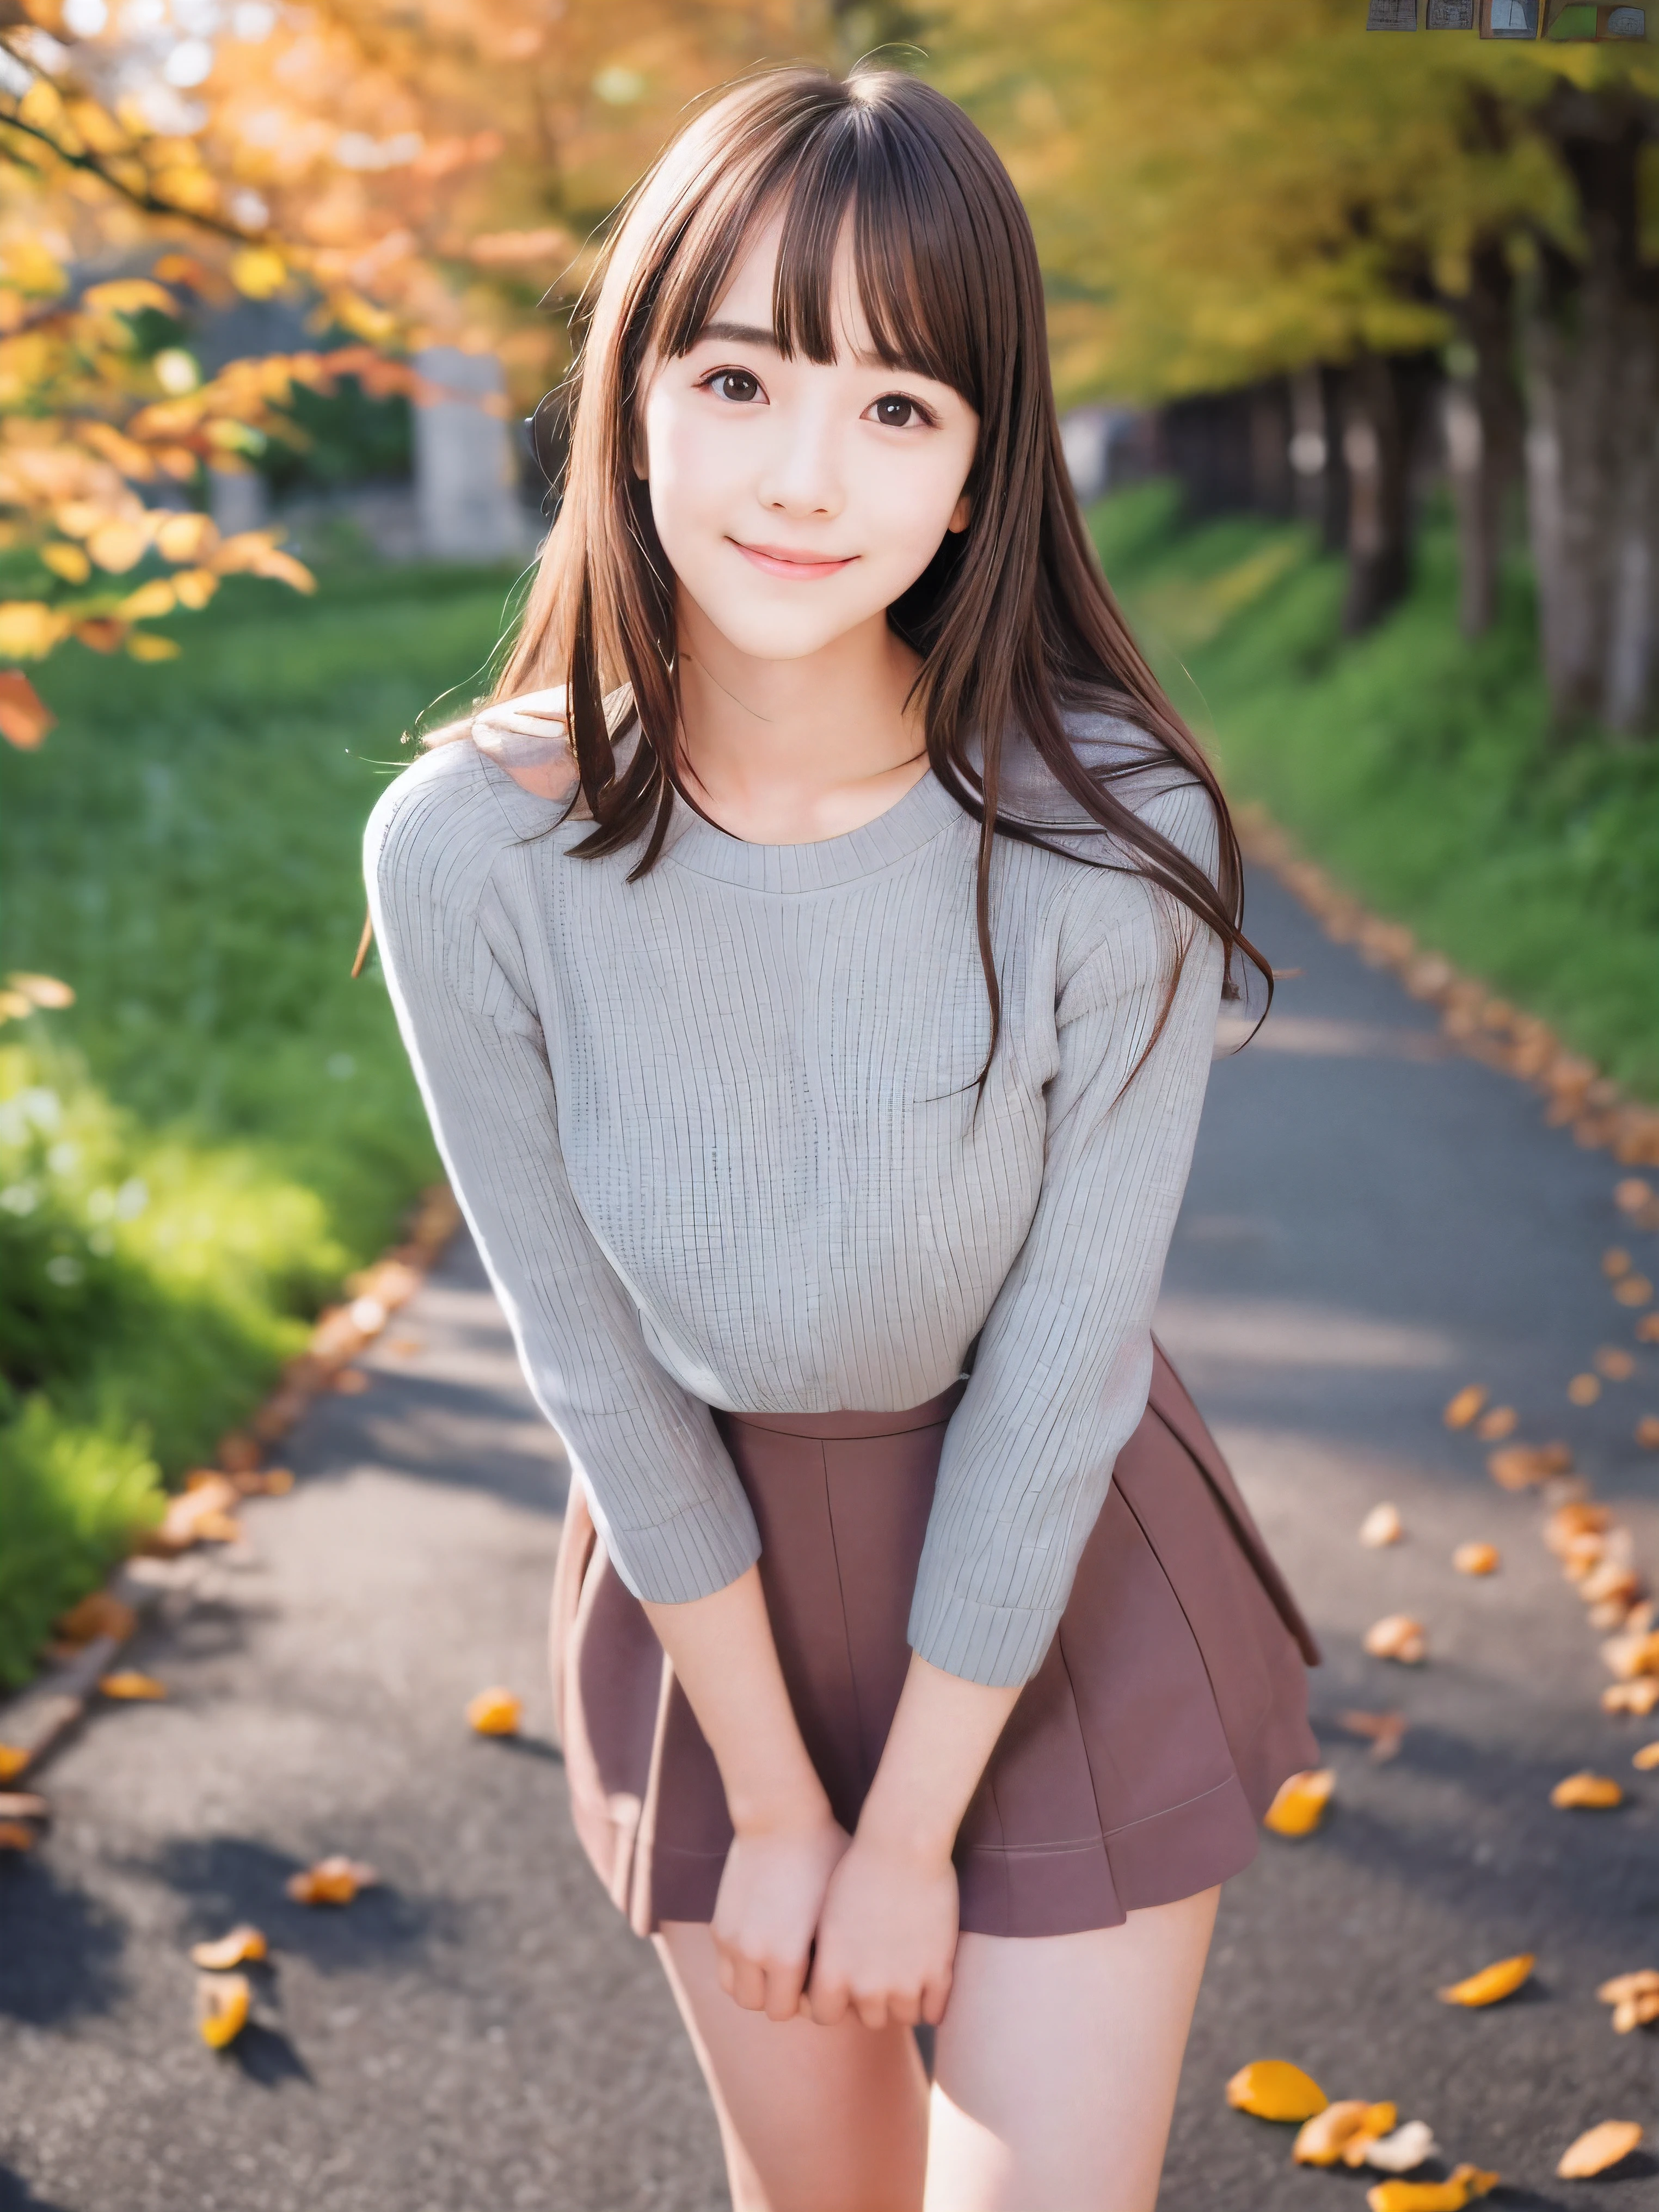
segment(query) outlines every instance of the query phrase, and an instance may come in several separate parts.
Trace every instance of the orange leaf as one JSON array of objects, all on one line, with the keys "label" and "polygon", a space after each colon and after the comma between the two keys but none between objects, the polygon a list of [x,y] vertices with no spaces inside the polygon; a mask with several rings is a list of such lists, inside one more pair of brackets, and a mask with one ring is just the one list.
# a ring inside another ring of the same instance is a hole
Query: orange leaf
[{"label": "orange leaf", "polygon": [[94,1591],[58,1618],[54,1626],[59,1638],[70,1644],[87,1644],[106,1635],[122,1642],[131,1636],[137,1622],[133,1607],[104,1590]]},{"label": "orange leaf", "polygon": [[1489,1454],[1486,1465],[1492,1479],[1506,1490],[1522,1490],[1548,1480],[1551,1476],[1569,1472],[1573,1465],[1571,1447],[1559,1442],[1541,1446],[1510,1446]]},{"label": "orange leaf", "polygon": [[1302,1838],[1314,1832],[1320,1826],[1334,1791],[1335,1777],[1331,1769],[1307,1770],[1290,1777],[1281,1784],[1264,1817],[1264,1825],[1275,1833],[1286,1838]]},{"label": "orange leaf", "polygon": [[0,1851],[7,1850],[25,1852],[33,1849],[37,1839],[35,1831],[24,1822],[9,1819],[0,1819]]},{"label": "orange leaf", "polygon": [[202,1976],[197,1987],[197,2021],[201,2039],[213,2050],[226,2048],[246,2027],[251,2008],[252,1990],[246,1976],[233,1974]]},{"label": "orange leaf", "polygon": [[1630,1273],[1634,1265],[1629,1251],[1615,1247],[1604,1251],[1601,1264],[1604,1275],[1611,1280],[1616,1280]]},{"label": "orange leaf", "polygon": [[1534,1954],[1520,1954],[1495,1963],[1462,1981],[1439,1990],[1437,1993],[1441,2002],[1473,2008],[1486,2007],[1513,1994],[1529,1978],[1535,1963]]},{"label": "orange leaf", "polygon": [[1567,1387],[1567,1395],[1571,1402],[1578,1406],[1587,1406],[1595,1402],[1601,1395],[1601,1383],[1595,1375],[1586,1372],[1573,1376]]},{"label": "orange leaf", "polygon": [[1595,1354],[1595,1366],[1601,1376],[1610,1381],[1627,1381],[1635,1371],[1635,1359],[1628,1351],[1618,1346],[1602,1346]]},{"label": "orange leaf", "polygon": [[1518,1424],[1518,1417],[1515,1408],[1501,1405],[1486,1412],[1475,1425],[1474,1433],[1482,1442],[1498,1442],[1512,1435]]},{"label": "orange leaf", "polygon": [[165,1698],[168,1693],[165,1685],[152,1676],[134,1669],[125,1669],[111,1673],[100,1678],[99,1686],[101,1694],[112,1699],[128,1701],[158,1700]]},{"label": "orange leaf", "polygon": [[10,1781],[24,1771],[31,1761],[32,1754],[28,1750],[9,1743],[0,1742],[0,1784]]},{"label": "orange leaf", "polygon": [[1653,1296],[1652,1282],[1644,1275],[1633,1273],[1622,1278],[1613,1286],[1613,1296],[1621,1304],[1632,1308],[1649,1304]]},{"label": "orange leaf", "polygon": [[1659,1450],[1659,1415],[1645,1415],[1638,1422],[1634,1433],[1635,1441],[1642,1449]]},{"label": "orange leaf", "polygon": [[0,671],[0,735],[19,750],[33,750],[39,746],[49,731],[55,726],[56,717],[40,697],[28,678],[17,670]]},{"label": "orange leaf", "polygon": [[1322,2112],[1329,2101],[1323,2091],[1306,2073],[1288,2061],[1267,2059],[1252,2062],[1237,2071],[1226,2085],[1225,2096],[1228,2106],[1265,2119],[1285,2122],[1303,2122]]},{"label": "orange leaf", "polygon": [[1646,1771],[1659,1768],[1659,1741],[1656,1741],[1643,1747],[1633,1754],[1632,1763],[1638,1770]]},{"label": "orange leaf", "polygon": [[375,1885],[379,1878],[374,1869],[342,1856],[332,1856],[292,1876],[286,1886],[289,1895],[296,1901],[310,1905],[344,1905],[353,1900],[361,1889]]},{"label": "orange leaf", "polygon": [[1597,1998],[1605,2003],[1615,2005],[1632,1997],[1651,1995],[1659,1996],[1659,1972],[1652,1969],[1633,1971],[1611,1978],[1599,1986],[1596,1992]]},{"label": "orange leaf", "polygon": [[1410,1664],[1419,1663],[1427,1655],[1426,1636],[1422,1624],[1412,1616],[1401,1613],[1382,1617],[1367,1630],[1363,1639],[1364,1649],[1369,1655]]},{"label": "orange leaf", "polygon": [[1643,1316],[1637,1323],[1635,1332],[1638,1340],[1644,1343],[1659,1343],[1659,1312]]},{"label": "orange leaf", "polygon": [[1558,2177],[1566,2179],[1585,2179],[1599,2175],[1623,2160],[1641,2142],[1644,2131],[1640,2124],[1633,2122],[1606,2121],[1582,2134],[1564,2153],[1555,2170]]},{"label": "orange leaf", "polygon": [[1483,1385],[1469,1384],[1460,1389],[1446,1405],[1442,1417],[1448,1429],[1459,1430],[1469,1426],[1487,1404],[1488,1394]]},{"label": "orange leaf", "polygon": [[1650,1674],[1642,1678],[1621,1681],[1607,1686],[1601,1693],[1601,1704],[1603,1711],[1612,1715],[1627,1714],[1644,1717],[1659,1708],[1659,1674]]},{"label": "orange leaf", "polygon": [[1340,1723],[1346,1731],[1370,1740],[1372,1762],[1385,1763],[1397,1755],[1408,1726],[1404,1714],[1392,1711],[1348,1711],[1340,1715]]},{"label": "orange leaf", "polygon": [[1358,2100],[1334,2101],[1302,2124],[1292,2148],[1293,2162],[1327,2167],[1337,2164],[1348,2143],[1362,2133],[1387,2132],[1376,2127],[1373,2117],[1384,2109]]},{"label": "orange leaf", "polygon": [[191,1948],[190,1957],[195,1965],[205,1970],[222,1972],[248,1961],[263,1961],[268,1955],[268,1942],[262,1931],[250,1924],[240,1924],[220,1939],[199,1942]]},{"label": "orange leaf", "polygon": [[1623,1804],[1624,1790],[1617,1780],[1583,1771],[1564,1778],[1551,1792],[1551,1803],[1559,1809],[1612,1809]]},{"label": "orange leaf", "polygon": [[467,1722],[477,1733],[488,1735],[507,1735],[518,1733],[522,1713],[522,1700],[511,1691],[500,1687],[491,1687],[480,1692],[471,1699],[465,1709]]},{"label": "orange leaf", "polygon": [[1495,1572],[1500,1563],[1500,1555],[1496,1547],[1489,1542],[1472,1540],[1458,1546],[1453,1554],[1453,1565],[1457,1571],[1470,1576],[1485,1576]]}]

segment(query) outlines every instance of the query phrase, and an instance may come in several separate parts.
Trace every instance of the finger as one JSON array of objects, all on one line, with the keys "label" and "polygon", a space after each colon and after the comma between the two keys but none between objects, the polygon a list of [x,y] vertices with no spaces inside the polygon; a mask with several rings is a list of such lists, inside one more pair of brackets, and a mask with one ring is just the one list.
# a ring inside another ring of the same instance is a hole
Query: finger
[{"label": "finger", "polygon": [[890,2021],[910,2027],[915,2027],[921,2020],[921,2003],[915,1993],[890,1993],[886,2001],[887,2015]]},{"label": "finger", "polygon": [[766,1975],[767,1991],[765,2010],[769,2019],[781,2022],[795,2017],[799,2008],[805,1968],[803,1962],[793,1966],[775,1966]]},{"label": "finger", "polygon": [[765,1971],[753,1960],[740,1959],[736,1961],[733,1985],[731,1993],[739,2007],[753,2011],[762,2011],[765,2009],[767,1988]]},{"label": "finger", "polygon": [[850,2001],[850,1993],[844,1979],[830,1977],[816,1971],[805,1996],[811,2014],[816,2024],[827,2027],[837,2026],[846,2016]]},{"label": "finger", "polygon": [[931,2027],[938,2027],[943,2021],[947,2007],[953,1977],[948,1968],[942,1976],[927,1983],[923,1989],[921,2011],[922,2021]]},{"label": "finger", "polygon": [[888,2024],[888,2006],[886,1998],[866,1996],[854,1998],[854,2007],[862,2025],[872,2031],[881,2030]]}]

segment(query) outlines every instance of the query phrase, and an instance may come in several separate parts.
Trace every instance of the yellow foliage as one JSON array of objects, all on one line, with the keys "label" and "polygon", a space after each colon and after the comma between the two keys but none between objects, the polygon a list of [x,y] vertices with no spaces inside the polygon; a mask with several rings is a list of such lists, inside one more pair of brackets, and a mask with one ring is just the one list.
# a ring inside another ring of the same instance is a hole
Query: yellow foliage
[{"label": "yellow foliage", "polygon": [[1229,2106],[1267,2120],[1302,2123],[1323,2112],[1329,2101],[1319,2086],[1301,2069],[1288,2061],[1268,2059],[1249,2063],[1231,2078],[1224,2091]]}]

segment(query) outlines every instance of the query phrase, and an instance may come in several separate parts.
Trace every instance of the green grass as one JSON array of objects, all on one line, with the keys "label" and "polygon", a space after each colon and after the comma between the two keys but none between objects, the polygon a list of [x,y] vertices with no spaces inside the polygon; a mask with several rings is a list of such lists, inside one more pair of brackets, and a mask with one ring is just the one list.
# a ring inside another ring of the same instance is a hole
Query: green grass
[{"label": "green grass", "polygon": [[409,750],[399,735],[448,686],[468,687],[498,635],[509,577],[418,568],[338,573],[312,602],[252,583],[228,589],[212,611],[176,624],[183,657],[143,666],[70,647],[36,674],[60,725],[32,756],[0,748],[0,966],[63,978],[76,1001],[0,1029],[0,1684],[22,1680],[53,1615],[92,1583],[160,1509],[161,1490],[251,1410],[344,1272],[374,1256],[438,1164],[375,962],[349,980],[364,910],[358,851],[364,816]]},{"label": "green grass", "polygon": [[1231,796],[1260,803],[1357,895],[1539,1015],[1637,1094],[1659,1098],[1659,744],[1553,740],[1538,659],[1530,580],[1518,560],[1506,580],[1501,618],[1487,638],[1469,643],[1455,628],[1455,548],[1443,517],[1425,528],[1416,585],[1407,602],[1369,636],[1346,641],[1338,627],[1344,572],[1297,528],[1240,517],[1183,528],[1171,486],[1155,483],[1103,502],[1091,517],[1107,571],[1177,705],[1212,745]]}]

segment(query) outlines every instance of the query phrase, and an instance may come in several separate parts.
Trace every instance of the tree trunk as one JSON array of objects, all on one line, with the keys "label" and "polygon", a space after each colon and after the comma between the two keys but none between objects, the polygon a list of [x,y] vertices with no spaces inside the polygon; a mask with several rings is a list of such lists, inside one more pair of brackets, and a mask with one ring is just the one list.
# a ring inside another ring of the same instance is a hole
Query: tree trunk
[{"label": "tree trunk", "polygon": [[1412,468],[1431,384],[1427,366],[1420,358],[1366,354],[1358,356],[1348,372],[1341,446],[1348,481],[1348,589],[1343,613],[1343,630],[1352,636],[1372,627],[1407,594],[1412,574]]},{"label": "tree trunk", "polygon": [[1640,173],[1644,149],[1656,125],[1653,105],[1619,93],[1589,94],[1560,85],[1539,115],[1576,189],[1583,249],[1575,256],[1546,242],[1528,307],[1526,346],[1530,418],[1527,439],[1529,518],[1538,585],[1543,662],[1556,728],[1565,736],[1595,720],[1630,736],[1652,727],[1656,702],[1656,574],[1659,571],[1659,273],[1641,260]]},{"label": "tree trunk", "polygon": [[1477,247],[1471,258],[1469,290],[1457,310],[1462,335],[1474,362],[1472,375],[1447,386],[1445,398],[1445,442],[1458,538],[1460,561],[1460,626],[1467,637],[1480,636],[1490,628],[1496,616],[1506,514],[1510,491],[1521,473],[1524,413],[1516,373],[1512,272],[1501,243],[1490,240]]}]

